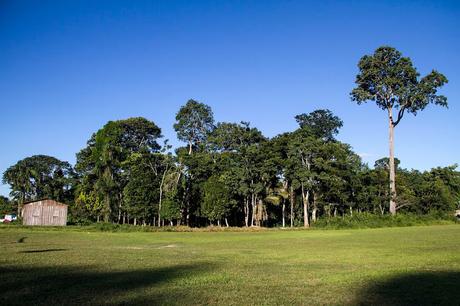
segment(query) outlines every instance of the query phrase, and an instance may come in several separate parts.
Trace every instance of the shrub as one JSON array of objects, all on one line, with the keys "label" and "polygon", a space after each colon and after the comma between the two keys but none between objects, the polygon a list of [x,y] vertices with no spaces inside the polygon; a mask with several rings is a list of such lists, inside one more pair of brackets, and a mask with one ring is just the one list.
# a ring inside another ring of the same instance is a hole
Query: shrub
[{"label": "shrub", "polygon": [[367,213],[357,213],[352,216],[348,215],[341,217],[324,218],[319,220],[313,224],[313,228],[328,229],[355,228],[368,228],[391,227],[413,226],[420,225],[448,224],[457,222],[455,218],[443,212],[439,212],[435,211],[424,215],[419,215],[407,213],[400,213],[394,216],[390,215],[379,215]]}]

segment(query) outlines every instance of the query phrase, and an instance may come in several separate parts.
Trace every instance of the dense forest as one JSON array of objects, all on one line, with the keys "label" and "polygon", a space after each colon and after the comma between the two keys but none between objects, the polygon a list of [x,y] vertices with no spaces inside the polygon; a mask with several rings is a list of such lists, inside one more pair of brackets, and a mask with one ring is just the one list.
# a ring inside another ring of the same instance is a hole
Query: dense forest
[{"label": "dense forest", "polygon": [[[342,120],[329,110],[320,109],[294,116],[299,128],[269,138],[248,122],[215,122],[211,107],[191,99],[177,111],[174,127],[177,137],[185,146],[174,149],[162,138],[161,129],[153,122],[141,117],[108,122],[88,139],[87,146],[78,152],[75,166],[50,156],[37,155],[22,159],[3,173],[3,182],[11,186],[11,199],[0,197],[0,208],[3,213],[21,209],[22,203],[34,199],[49,198],[70,204],[70,222],[83,223],[101,221],[125,224],[166,226],[173,225],[205,226],[209,224],[231,226],[308,226],[320,219],[366,212],[380,215],[399,212],[426,214],[433,212],[452,212],[460,205],[460,173],[455,165],[428,171],[408,170],[399,167],[399,160],[392,156],[392,129],[398,124],[405,112],[416,113],[430,103],[447,106],[445,97],[436,95],[436,89],[448,81],[444,76],[434,71],[420,80],[410,61],[393,48],[381,47],[371,56],[364,56],[359,63],[360,74],[356,78],[357,87],[352,91],[351,98],[359,103],[374,101],[384,110],[390,110],[390,156],[378,159],[372,167],[364,163],[348,144],[339,141],[337,137],[343,124]],[[393,107],[398,113],[393,121]]]}]

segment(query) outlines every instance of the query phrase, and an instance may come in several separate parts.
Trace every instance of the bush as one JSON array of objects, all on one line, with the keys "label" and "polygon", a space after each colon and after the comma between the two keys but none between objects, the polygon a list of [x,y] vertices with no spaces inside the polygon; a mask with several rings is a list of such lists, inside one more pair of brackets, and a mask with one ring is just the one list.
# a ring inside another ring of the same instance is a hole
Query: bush
[{"label": "bush", "polygon": [[455,223],[458,221],[454,217],[442,212],[432,212],[431,214],[419,215],[407,213],[400,213],[394,216],[388,214],[384,215],[379,215],[368,213],[357,213],[352,216],[348,215],[341,217],[323,218],[312,224],[313,228],[326,229],[359,228],[397,227],[423,225],[446,224]]},{"label": "bush", "polygon": [[100,223],[95,223],[89,226],[83,226],[80,228],[89,231],[116,232],[227,232],[254,232],[261,231],[270,230],[270,228],[260,227],[237,227],[211,226],[199,228],[184,226],[166,226],[162,227],[150,226],[142,226],[138,225],[136,226],[128,224]]}]

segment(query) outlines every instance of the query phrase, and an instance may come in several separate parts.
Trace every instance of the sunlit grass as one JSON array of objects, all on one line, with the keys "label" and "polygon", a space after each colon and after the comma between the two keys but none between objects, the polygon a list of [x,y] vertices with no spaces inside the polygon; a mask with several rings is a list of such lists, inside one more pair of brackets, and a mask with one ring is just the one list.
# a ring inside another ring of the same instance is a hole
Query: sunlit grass
[{"label": "sunlit grass", "polygon": [[264,304],[389,304],[457,304],[459,300],[458,287],[460,276],[460,225],[370,229],[363,230],[311,231],[203,232],[102,233],[71,229],[57,230],[0,227],[0,293],[0,304],[96,304],[183,304],[214,304],[237,305]]}]

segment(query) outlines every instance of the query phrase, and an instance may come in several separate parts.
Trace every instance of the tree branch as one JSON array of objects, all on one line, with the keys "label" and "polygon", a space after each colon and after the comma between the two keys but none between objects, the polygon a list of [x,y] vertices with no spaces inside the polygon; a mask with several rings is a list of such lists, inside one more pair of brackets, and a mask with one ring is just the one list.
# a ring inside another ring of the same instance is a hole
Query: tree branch
[{"label": "tree branch", "polygon": [[413,204],[411,203],[407,203],[405,204],[399,205],[396,207],[396,211],[397,210],[404,207],[410,206]]},{"label": "tree branch", "polygon": [[394,127],[398,124],[403,117],[404,116],[405,106],[402,106],[399,111],[398,113],[398,117],[396,121],[393,124]]}]

